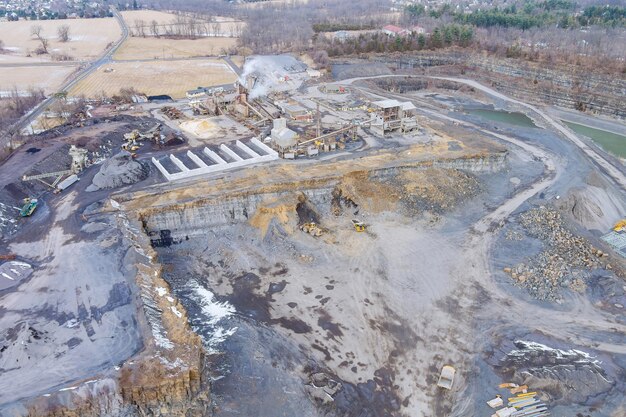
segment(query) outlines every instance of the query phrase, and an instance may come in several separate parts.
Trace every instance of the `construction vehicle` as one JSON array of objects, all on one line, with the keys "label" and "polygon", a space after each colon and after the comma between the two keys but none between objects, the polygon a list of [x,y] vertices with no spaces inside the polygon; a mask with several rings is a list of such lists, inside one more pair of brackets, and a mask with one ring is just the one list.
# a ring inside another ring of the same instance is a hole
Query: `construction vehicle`
[{"label": "construction vehicle", "polygon": [[141,135],[140,132],[136,129],[132,131],[123,135],[125,140],[130,141],[134,141],[140,138]]},{"label": "construction vehicle", "polygon": [[626,219],[622,219],[614,225],[613,230],[613,231],[618,232],[626,232]]},{"label": "construction vehicle", "polygon": [[28,217],[32,215],[37,207],[38,203],[37,199],[26,198],[24,201],[25,203],[23,207],[21,208],[20,212],[20,216],[23,217]]},{"label": "construction vehicle", "polygon": [[131,143],[125,143],[121,145],[122,150],[128,151],[130,152],[134,152],[140,149],[140,145],[133,142]]},{"label": "construction vehicle", "polygon": [[311,234],[313,236],[317,237],[321,236],[323,232],[321,228],[315,223],[313,222],[308,222],[310,223],[305,223],[300,226],[300,228],[303,232]]},{"label": "construction vehicle", "polygon": [[450,390],[453,384],[456,371],[455,368],[449,365],[445,365],[442,369],[437,385],[439,387]]},{"label": "construction vehicle", "polygon": [[364,232],[366,229],[366,225],[362,222],[355,219],[352,219],[352,223],[354,228],[357,232]]}]

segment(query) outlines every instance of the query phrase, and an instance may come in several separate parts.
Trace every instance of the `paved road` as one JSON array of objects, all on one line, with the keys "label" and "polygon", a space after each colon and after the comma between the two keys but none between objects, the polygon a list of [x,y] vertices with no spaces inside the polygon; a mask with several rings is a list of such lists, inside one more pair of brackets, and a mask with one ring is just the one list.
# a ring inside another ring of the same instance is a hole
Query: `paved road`
[{"label": "paved road", "polygon": [[[122,30],[122,37],[97,60],[93,62],[79,72],[58,90],[61,91],[68,91],[77,83],[82,80],[102,66],[110,62],[113,55],[129,36],[129,29],[121,14],[112,6],[112,11]],[[35,120],[44,110],[55,102],[57,99],[54,95],[47,98],[38,105],[30,112],[25,115],[14,125],[12,130],[20,131],[25,128]],[[8,137],[0,137],[1,144],[6,144],[11,139]]]},{"label": "paved road", "polygon": [[230,56],[227,56],[223,57],[223,59],[239,77],[242,73],[243,72],[241,68],[240,68],[232,61]]},{"label": "paved road", "polygon": [[80,65],[84,63],[84,61],[56,61],[52,62],[30,62],[32,63],[27,62],[7,63],[0,63],[0,67],[6,67],[11,68],[30,67],[51,66],[55,67],[62,66],[71,66],[69,67]]}]

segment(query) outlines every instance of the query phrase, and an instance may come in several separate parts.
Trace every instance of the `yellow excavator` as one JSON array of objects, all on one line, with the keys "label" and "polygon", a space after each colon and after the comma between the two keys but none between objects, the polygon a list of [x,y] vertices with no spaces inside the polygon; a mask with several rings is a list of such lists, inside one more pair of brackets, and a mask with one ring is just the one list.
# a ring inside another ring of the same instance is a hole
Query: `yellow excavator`
[{"label": "yellow excavator", "polygon": [[366,225],[362,222],[355,219],[353,219],[352,222],[355,231],[360,232],[364,232],[366,229]]},{"label": "yellow excavator", "polygon": [[622,219],[614,225],[613,230],[613,231],[618,232],[626,232],[626,219]]}]

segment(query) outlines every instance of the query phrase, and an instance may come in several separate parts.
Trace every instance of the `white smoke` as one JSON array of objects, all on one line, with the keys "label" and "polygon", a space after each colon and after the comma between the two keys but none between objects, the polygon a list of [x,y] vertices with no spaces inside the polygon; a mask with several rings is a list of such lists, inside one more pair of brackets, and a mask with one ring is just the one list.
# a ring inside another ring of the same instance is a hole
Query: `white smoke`
[{"label": "white smoke", "polygon": [[247,79],[249,75],[257,78],[253,88],[249,92],[250,99],[254,99],[259,97],[266,96],[271,92],[277,89],[281,78],[284,79],[289,73],[278,63],[272,57],[264,56],[255,56],[246,60],[239,82],[243,85],[247,87]]}]

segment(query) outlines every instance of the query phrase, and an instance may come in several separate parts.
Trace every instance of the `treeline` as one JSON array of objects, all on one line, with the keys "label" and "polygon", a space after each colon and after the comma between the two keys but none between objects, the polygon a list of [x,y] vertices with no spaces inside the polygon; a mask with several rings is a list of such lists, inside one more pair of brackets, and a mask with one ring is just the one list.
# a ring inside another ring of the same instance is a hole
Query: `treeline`
[{"label": "treeline", "polygon": [[540,2],[533,1],[527,2],[519,7],[515,4],[503,8],[497,7],[481,10],[475,10],[470,13],[454,12],[450,4],[445,4],[427,11],[423,5],[410,5],[405,8],[405,14],[409,20],[426,17],[437,19],[447,16],[458,23],[473,25],[477,27],[492,27],[496,26],[508,28],[515,28],[526,30],[535,27],[544,27],[555,24],[562,28],[570,28],[595,25],[609,27],[626,27],[626,7],[607,5],[603,6],[593,5],[585,7],[582,12],[578,12],[576,3],[568,0],[545,0]]},{"label": "treeline", "polygon": [[268,2],[268,4],[238,9],[237,16],[246,21],[240,39],[240,46],[251,49],[254,53],[270,53],[307,50],[311,45],[311,39],[315,35],[314,27],[326,31],[346,30],[346,28],[356,28],[360,29],[372,27],[378,28],[390,23],[386,14],[390,9],[392,3],[388,0],[361,0],[357,2],[345,1],[309,0],[305,2]]},{"label": "treeline", "polygon": [[420,34],[414,33],[404,37],[395,37],[380,33],[361,34],[357,37],[347,39],[342,41],[323,39],[318,40],[318,49],[325,49],[330,57],[364,53],[383,53],[417,51],[429,49],[433,50],[453,46],[467,47],[472,45],[474,34],[472,27],[452,24],[435,28],[430,34]]},{"label": "treeline", "polygon": [[313,31],[317,33],[322,32],[332,32],[344,30],[346,31],[369,30],[375,29],[378,27],[374,24],[361,24],[333,22],[324,22],[322,23],[315,23],[312,25]]},{"label": "treeline", "polygon": [[513,27],[523,29],[529,29],[533,27],[539,27],[543,26],[553,18],[548,13],[544,13],[536,15],[530,14],[524,11],[518,11],[513,8],[509,8],[502,10],[495,8],[488,10],[477,11],[467,14],[459,14],[455,15],[455,20],[461,23],[470,24],[481,27],[501,26],[502,27]]},{"label": "treeline", "polygon": [[626,27],[626,7],[612,6],[606,6],[591,6],[584,9],[583,13],[578,16],[577,15],[578,23],[584,26],[595,25],[617,27],[617,26]]}]

